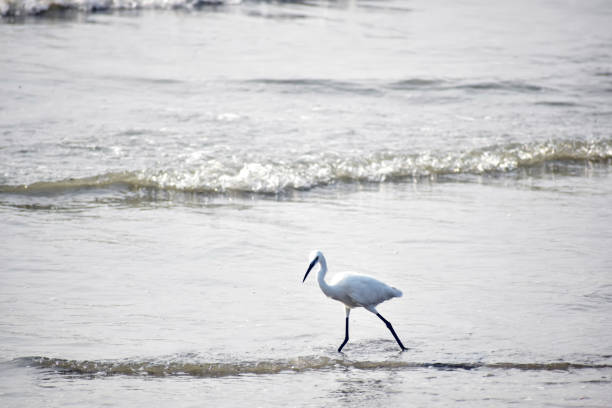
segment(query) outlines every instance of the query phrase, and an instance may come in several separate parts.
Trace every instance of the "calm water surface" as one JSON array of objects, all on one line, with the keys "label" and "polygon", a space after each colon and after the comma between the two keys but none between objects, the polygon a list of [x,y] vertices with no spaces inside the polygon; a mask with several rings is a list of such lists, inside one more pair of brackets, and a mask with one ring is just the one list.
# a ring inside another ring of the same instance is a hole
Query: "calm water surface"
[{"label": "calm water surface", "polygon": [[[547,406],[606,407],[612,404],[612,152],[612,33],[607,25],[612,11],[609,2],[448,2],[382,1],[279,3],[253,1],[193,9],[193,3],[176,2],[173,11],[156,2],[140,2],[136,11],[115,2],[101,3],[104,12],[90,12],[91,3],[65,2],[69,10],[32,14],[50,3],[0,3],[0,248],[0,401],[7,406],[244,406],[428,406]],[[379,306],[410,350],[402,353],[384,325],[367,311],[356,309],[351,316],[351,338],[341,355],[336,350],[344,336],[344,306],[324,297],[313,278],[301,283],[310,250],[323,250],[331,272],[348,270],[369,273],[403,290],[404,296]]]}]

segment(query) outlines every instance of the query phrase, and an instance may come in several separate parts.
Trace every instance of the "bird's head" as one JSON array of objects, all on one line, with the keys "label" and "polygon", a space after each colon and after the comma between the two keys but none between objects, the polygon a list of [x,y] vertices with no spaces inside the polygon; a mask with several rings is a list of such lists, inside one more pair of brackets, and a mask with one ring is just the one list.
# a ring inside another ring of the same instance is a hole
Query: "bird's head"
[{"label": "bird's head", "polygon": [[309,266],[307,270],[303,279],[303,283],[312,269],[320,260],[323,256],[323,255],[320,251],[316,250],[310,253],[309,258]]}]

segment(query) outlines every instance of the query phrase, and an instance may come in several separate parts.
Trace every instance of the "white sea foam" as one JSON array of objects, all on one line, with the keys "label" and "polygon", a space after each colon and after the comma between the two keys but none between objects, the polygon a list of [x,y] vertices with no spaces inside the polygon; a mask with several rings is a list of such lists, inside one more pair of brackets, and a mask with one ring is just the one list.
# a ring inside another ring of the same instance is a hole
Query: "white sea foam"
[{"label": "white sea foam", "polygon": [[440,177],[495,174],[506,174],[519,176],[551,173],[564,174],[599,163],[606,167],[612,164],[612,140],[589,141],[564,140],[538,143],[499,145],[463,152],[436,152],[404,153],[385,151],[347,155],[336,153],[325,153],[299,156],[295,158],[251,157],[237,157],[194,160],[179,163],[175,166],[154,167],[142,170],[108,173],[90,177],[51,181],[42,181],[20,186],[0,185],[0,192],[19,193],[49,193],[89,188],[95,189],[116,186],[213,193],[244,192],[249,193],[276,194],[294,190],[309,190],[316,187],[345,182],[385,183],[391,181],[418,180],[423,178],[436,179]]},{"label": "white sea foam", "polygon": [[234,161],[209,160],[192,169],[151,169],[141,172],[137,176],[141,183],[154,185],[164,189],[170,188],[182,190],[223,192],[234,191],[261,193],[277,193],[289,190],[307,190],[313,187],[341,182],[368,182],[379,183],[429,177],[469,174],[508,173],[556,163],[554,167],[539,169],[545,172],[563,172],[578,163],[609,162],[612,157],[612,142],[606,140],[593,142],[573,141],[552,141],[540,143],[495,146],[464,152],[402,154],[395,152],[378,152],[370,154],[349,156],[331,153],[303,156],[295,160],[279,160],[265,159],[240,162]]}]

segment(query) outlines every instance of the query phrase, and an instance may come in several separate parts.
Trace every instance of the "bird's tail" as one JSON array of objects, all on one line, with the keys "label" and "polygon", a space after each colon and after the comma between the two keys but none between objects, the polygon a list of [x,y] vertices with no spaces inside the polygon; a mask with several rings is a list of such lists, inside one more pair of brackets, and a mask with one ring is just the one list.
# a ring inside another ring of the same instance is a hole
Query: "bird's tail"
[{"label": "bird's tail", "polygon": [[403,293],[402,291],[394,287],[391,287],[391,288],[394,292],[394,297],[402,297]]}]

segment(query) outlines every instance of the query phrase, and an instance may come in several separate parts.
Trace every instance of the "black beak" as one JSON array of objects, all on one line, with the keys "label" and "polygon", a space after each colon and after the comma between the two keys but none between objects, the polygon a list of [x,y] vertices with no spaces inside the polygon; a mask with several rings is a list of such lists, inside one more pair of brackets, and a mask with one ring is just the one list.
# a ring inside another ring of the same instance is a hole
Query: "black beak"
[{"label": "black beak", "polygon": [[313,268],[318,261],[318,257],[316,257],[310,264],[308,268],[304,277],[303,282],[304,282],[312,268]]}]

